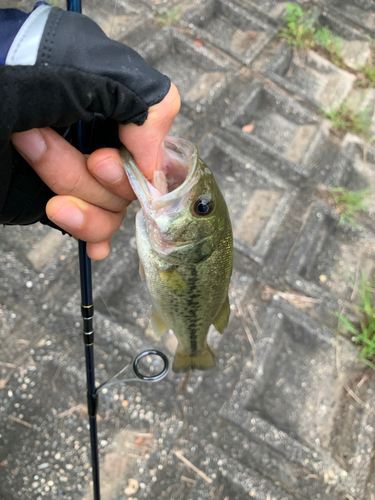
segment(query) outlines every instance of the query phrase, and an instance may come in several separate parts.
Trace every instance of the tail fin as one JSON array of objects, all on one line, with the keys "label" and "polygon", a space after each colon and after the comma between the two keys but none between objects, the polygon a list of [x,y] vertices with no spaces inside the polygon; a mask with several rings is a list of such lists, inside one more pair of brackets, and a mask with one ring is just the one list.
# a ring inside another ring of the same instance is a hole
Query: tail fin
[{"label": "tail fin", "polygon": [[215,359],[213,354],[209,346],[198,352],[193,357],[189,352],[181,351],[176,352],[172,368],[174,372],[186,372],[192,369],[207,370],[215,366]]}]

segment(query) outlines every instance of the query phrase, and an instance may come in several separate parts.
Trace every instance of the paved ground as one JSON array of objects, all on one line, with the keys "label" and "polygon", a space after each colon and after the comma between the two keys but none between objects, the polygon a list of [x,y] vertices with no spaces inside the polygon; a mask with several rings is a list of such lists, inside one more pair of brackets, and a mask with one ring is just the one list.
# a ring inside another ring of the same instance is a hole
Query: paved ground
[{"label": "paved ground", "polygon": [[[212,332],[209,339],[219,356],[215,370],[194,373],[184,388],[183,377],[172,373],[158,385],[135,384],[106,391],[100,398],[99,434],[103,498],[121,500],[226,500],[252,498],[262,500],[374,500],[375,381],[372,370],[357,361],[358,353],[350,340],[336,334],[337,320],[332,312],[355,299],[354,281],[363,268],[369,276],[374,269],[375,238],[372,214],[361,218],[357,230],[349,225],[338,226],[338,215],[316,193],[336,185],[358,190],[374,183],[375,151],[355,136],[335,137],[319,112],[345,100],[374,109],[374,92],[358,89],[353,73],[339,69],[315,53],[297,54],[276,35],[286,5],[276,0],[230,2],[223,0],[173,3],[87,0],[86,11],[113,37],[138,49],[149,62],[172,78],[179,88],[184,102],[172,133],[197,143],[202,157],[214,171],[228,202],[235,232],[235,265],[230,293],[232,314],[229,326],[222,336]],[[90,499],[90,466],[87,421],[76,242],[46,227],[0,229],[0,341],[0,498],[5,500]],[[149,329],[149,305],[144,283],[140,282],[134,236],[135,204],[114,240],[110,258],[94,265],[94,276],[97,378],[101,383],[145,347],[157,347],[172,355],[175,345],[173,335],[157,339]],[[347,65],[362,64],[371,51],[367,35],[375,36],[375,2],[371,0],[328,0],[303,7],[317,7],[319,18],[341,37]],[[170,18],[181,16],[168,27],[158,13],[168,6]],[[28,9],[32,2],[20,1],[21,8]]]}]

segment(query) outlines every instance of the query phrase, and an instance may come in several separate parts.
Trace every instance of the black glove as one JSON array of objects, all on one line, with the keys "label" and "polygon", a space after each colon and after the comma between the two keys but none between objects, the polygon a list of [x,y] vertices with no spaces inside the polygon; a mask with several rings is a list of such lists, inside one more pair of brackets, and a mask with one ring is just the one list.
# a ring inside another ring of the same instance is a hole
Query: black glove
[{"label": "black glove", "polygon": [[118,146],[117,123],[134,123],[141,125],[146,120],[149,107],[161,101],[169,91],[171,81],[149,65],[132,49],[109,39],[95,23],[85,16],[55,8],[50,8],[37,52],[36,61],[33,65],[17,65],[17,57],[0,67],[0,224],[28,224],[40,221],[55,226],[49,222],[45,214],[45,205],[54,194],[41,180],[10,144],[11,133],[49,126],[53,127],[69,139],[69,127],[79,120],[92,121],[96,116],[90,131],[90,152],[104,146]]}]

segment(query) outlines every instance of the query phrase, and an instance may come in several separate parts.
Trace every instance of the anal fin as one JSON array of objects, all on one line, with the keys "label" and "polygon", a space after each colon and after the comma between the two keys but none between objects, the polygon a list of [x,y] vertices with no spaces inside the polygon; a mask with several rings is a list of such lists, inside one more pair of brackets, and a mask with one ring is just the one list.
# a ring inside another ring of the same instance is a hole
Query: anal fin
[{"label": "anal fin", "polygon": [[223,333],[223,332],[227,325],[229,320],[230,312],[229,297],[228,299],[228,295],[222,307],[216,316],[214,321],[213,324],[216,329],[219,333]]}]

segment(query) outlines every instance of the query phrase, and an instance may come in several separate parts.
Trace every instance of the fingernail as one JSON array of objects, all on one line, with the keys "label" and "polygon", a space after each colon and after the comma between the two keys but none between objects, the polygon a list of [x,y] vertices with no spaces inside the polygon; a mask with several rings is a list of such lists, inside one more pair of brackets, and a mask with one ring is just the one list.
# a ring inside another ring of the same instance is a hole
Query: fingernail
[{"label": "fingernail", "polygon": [[112,184],[118,183],[124,176],[124,167],[114,160],[108,159],[99,163],[93,170],[94,175],[105,182]]},{"label": "fingernail", "polygon": [[24,132],[17,133],[12,136],[12,142],[15,148],[27,159],[33,162],[39,159],[46,149],[46,144],[40,132],[36,128],[28,131]]},{"label": "fingernail", "polygon": [[84,219],[84,215],[80,209],[75,205],[71,203],[67,203],[56,213],[54,217],[51,218],[52,221],[59,226],[63,226],[67,228],[78,229],[83,223]]}]

